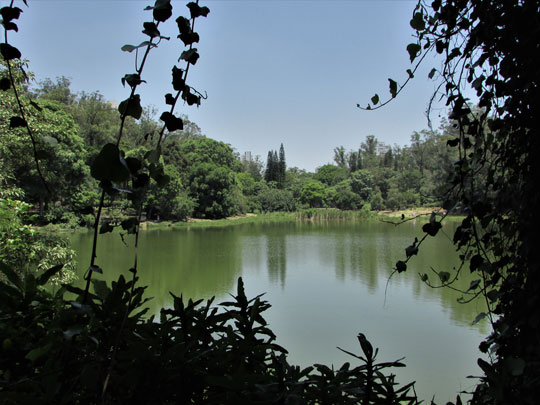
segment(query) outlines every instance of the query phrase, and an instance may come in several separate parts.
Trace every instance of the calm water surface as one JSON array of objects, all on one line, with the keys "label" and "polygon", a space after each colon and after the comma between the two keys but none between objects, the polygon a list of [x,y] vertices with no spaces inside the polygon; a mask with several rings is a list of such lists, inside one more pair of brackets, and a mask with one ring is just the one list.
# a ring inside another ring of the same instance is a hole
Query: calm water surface
[{"label": "calm water surface", "polygon": [[[452,235],[452,224],[446,226],[437,238],[429,238],[422,247],[419,256],[410,260],[407,273],[395,274],[389,282],[385,297],[386,283],[396,261],[404,258],[404,250],[416,236],[422,237],[421,223],[406,223],[398,227],[379,222],[371,221],[358,224],[331,223],[327,224],[300,223],[248,224],[219,228],[142,231],[140,238],[139,273],[143,285],[148,285],[147,295],[155,297],[151,304],[154,312],[170,304],[169,291],[193,298],[209,298],[215,295],[218,302],[227,298],[227,293],[235,291],[237,278],[243,276],[249,298],[264,292],[272,307],[265,315],[280,343],[289,351],[289,362],[305,366],[317,363],[340,365],[355,360],[337,350],[336,346],[359,353],[356,335],[362,331],[380,351],[378,361],[389,361],[404,357],[407,368],[394,370],[402,384],[415,380],[419,397],[428,400],[435,394],[438,404],[454,399],[458,391],[471,389],[475,381],[465,377],[481,373],[476,365],[478,343],[490,332],[486,322],[471,327],[471,320],[484,309],[480,302],[464,305],[455,302],[460,294],[448,289],[430,289],[419,280],[418,272],[430,272],[430,266],[439,271],[451,271],[458,263],[457,256],[447,235]],[[133,265],[132,239],[126,238],[127,248],[118,234],[100,235],[97,263],[105,271],[99,277],[111,282],[121,273],[129,277],[128,269]],[[92,233],[77,233],[72,236],[72,245],[78,253],[80,279],[89,264]],[[471,280],[467,273],[459,279],[459,285],[467,289]],[[429,278],[435,281],[436,275],[431,273]]]}]

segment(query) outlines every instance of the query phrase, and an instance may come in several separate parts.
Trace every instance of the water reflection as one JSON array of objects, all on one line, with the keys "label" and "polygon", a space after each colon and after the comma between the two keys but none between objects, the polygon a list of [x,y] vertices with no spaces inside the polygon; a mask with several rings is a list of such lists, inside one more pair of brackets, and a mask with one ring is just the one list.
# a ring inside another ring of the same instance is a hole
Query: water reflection
[{"label": "water reflection", "polygon": [[[439,392],[438,403],[450,400],[465,383],[461,377],[475,373],[475,360],[478,342],[489,332],[487,323],[471,326],[472,319],[485,309],[481,300],[473,305],[460,305],[456,301],[460,294],[448,289],[430,289],[420,281],[418,273],[430,273],[430,267],[450,272],[458,263],[452,244],[443,234],[426,240],[419,255],[409,260],[407,273],[395,274],[384,291],[395,262],[405,256],[405,247],[422,234],[420,224],[408,223],[398,227],[376,221],[357,224],[325,223],[249,224],[223,228],[147,231],[141,234],[139,256],[141,284],[148,286],[147,295],[156,297],[151,303],[153,312],[170,304],[169,291],[187,298],[208,298],[215,295],[219,301],[235,289],[237,277],[243,276],[249,297],[264,293],[273,306],[266,316],[281,343],[291,352],[290,361],[304,365],[316,362],[336,364],[351,360],[336,350],[336,345],[356,351],[354,338],[358,332],[364,332],[381,350],[381,362],[407,356],[407,368],[398,372],[401,381],[420,380],[418,390],[426,399]],[[101,237],[98,247],[98,263],[104,270],[103,278],[109,282],[116,279],[120,273],[129,276],[128,270],[132,265],[132,249],[124,246],[118,234],[106,234]],[[81,276],[90,260],[91,233],[80,233],[73,236],[72,244],[79,253]],[[467,289],[471,281],[471,275],[465,272],[457,281],[457,286]]]}]

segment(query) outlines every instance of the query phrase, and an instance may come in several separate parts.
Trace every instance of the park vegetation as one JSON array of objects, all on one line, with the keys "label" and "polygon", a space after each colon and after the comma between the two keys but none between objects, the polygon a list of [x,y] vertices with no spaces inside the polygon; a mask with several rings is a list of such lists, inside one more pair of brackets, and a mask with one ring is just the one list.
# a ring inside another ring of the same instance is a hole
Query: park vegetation
[{"label": "park vegetation", "polygon": [[[143,210],[146,218],[152,220],[185,221],[188,217],[218,219],[247,213],[290,212],[308,208],[335,208],[343,210],[392,210],[418,206],[434,206],[441,203],[446,178],[458,156],[446,143],[456,134],[451,122],[445,121],[438,131],[424,130],[412,133],[410,146],[387,146],[383,154],[377,147],[380,143],[374,135],[367,136],[356,151],[347,151],[341,146],[334,149],[334,162],[321,165],[313,173],[294,167],[287,167],[284,146],[269,151],[265,165],[258,155],[252,160],[243,160],[232,146],[203,135],[200,128],[183,115],[183,128],[168,133],[161,142],[161,162],[163,186],[153,183],[149,187]],[[15,78],[24,98],[40,104],[40,111],[30,107],[27,119],[40,141],[36,147],[45,182],[56,192],[50,193],[43,187],[41,178],[34,161],[33,145],[25,140],[23,127],[10,129],[10,117],[17,113],[18,106],[14,94],[7,92],[0,93],[0,131],[6,135],[0,138],[2,187],[20,190],[17,199],[31,205],[37,224],[61,224],[66,227],[93,226],[100,195],[99,181],[91,175],[90,166],[100,151],[100,145],[114,142],[120,127],[117,107],[97,92],[71,93],[69,80],[64,77],[44,80],[34,87],[27,85],[23,75]],[[145,107],[138,121],[128,115],[125,121],[120,145],[127,158],[142,158],[156,147],[160,128],[154,107]],[[112,220],[130,213],[130,204],[121,193],[108,196],[105,205],[107,216]],[[0,76],[6,80],[9,71],[3,65]],[[127,183],[120,188],[128,189]]]},{"label": "park vegetation", "polygon": [[[190,18],[177,17],[179,36],[185,47],[179,58],[185,66],[172,68],[172,92],[165,95],[166,104],[172,106],[156,122],[152,109],[142,109],[136,90],[141,83],[145,59],[163,39],[158,28],[173,15],[171,0],[158,0],[147,9],[153,18],[143,24],[144,43],[123,46],[123,51],[145,53],[135,72],[122,77],[132,93],[116,107],[97,93],[71,94],[67,79],[45,80],[36,89],[28,86],[30,74],[19,50],[8,43],[8,34],[15,33],[22,10],[12,3],[0,10],[5,36],[0,48],[4,63],[0,79],[1,188],[0,203],[2,245],[0,252],[0,391],[2,403],[210,403],[378,404],[417,403],[413,385],[398,386],[388,368],[403,366],[400,362],[376,364],[377,351],[362,333],[357,336],[362,354],[349,353],[358,365],[345,364],[336,369],[317,364],[304,370],[287,363],[286,350],[275,344],[275,336],[261,315],[270,305],[259,296],[248,300],[241,278],[231,300],[216,306],[212,301],[187,301],[173,294],[173,307],[162,309],[157,317],[146,316],[144,287],[137,285],[137,247],[141,218],[220,218],[244,212],[291,211],[301,207],[370,208],[389,209],[420,204],[440,204],[449,212],[461,212],[465,216],[452,237],[462,263],[453,273],[420,274],[423,281],[434,288],[450,288],[463,270],[478,276],[463,293],[462,302],[483,299],[488,309],[477,318],[488,317],[494,330],[478,348],[487,356],[477,361],[483,372],[472,395],[472,404],[536,404],[538,395],[540,352],[540,292],[537,217],[540,166],[538,55],[539,3],[532,0],[451,0],[419,1],[409,22],[417,37],[406,47],[412,64],[402,85],[390,78],[387,101],[375,93],[365,110],[379,108],[396,98],[431,52],[440,55],[442,65],[431,70],[428,77],[440,81],[436,95],[445,98],[450,114],[440,130],[415,132],[408,147],[392,147],[380,155],[375,136],[367,136],[356,151],[336,146],[334,164],[325,164],[312,173],[285,166],[285,147],[269,152],[265,171],[260,160],[241,162],[232,147],[202,135],[195,124],[173,114],[178,99],[189,105],[200,105],[203,96],[187,84],[188,70],[197,63],[195,21],[211,11],[195,2],[188,3]],[[84,290],[72,286],[61,271],[70,258],[65,251],[52,256],[56,241],[46,242],[29,227],[28,222],[90,224],[94,227],[93,251]],[[135,253],[129,281],[123,275],[109,286],[91,276],[103,271],[95,261],[99,235],[116,227],[135,237]],[[405,258],[396,263],[395,273],[407,272],[407,263],[422,252],[422,241],[439,233],[445,218],[434,214],[422,228],[425,234],[405,249]],[[473,103],[462,93],[465,86],[475,91],[478,102]],[[59,288],[43,288],[53,281]]]}]

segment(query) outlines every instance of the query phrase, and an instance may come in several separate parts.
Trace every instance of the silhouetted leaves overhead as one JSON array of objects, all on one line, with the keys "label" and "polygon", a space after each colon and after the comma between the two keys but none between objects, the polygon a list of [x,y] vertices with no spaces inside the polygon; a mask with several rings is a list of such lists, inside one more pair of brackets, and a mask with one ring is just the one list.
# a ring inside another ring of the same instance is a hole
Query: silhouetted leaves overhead
[{"label": "silhouetted leaves overhead", "polygon": [[121,80],[123,86],[125,86],[126,81],[130,87],[134,87],[142,83],[146,83],[146,81],[141,79],[139,74],[135,73],[133,74],[126,74]]},{"label": "silhouetted leaves overhead", "polygon": [[167,93],[165,96],[165,100],[166,104],[170,105],[174,105],[175,103],[175,98],[171,93]]},{"label": "silhouetted leaves overhead", "polygon": [[197,3],[193,2],[191,2],[186,5],[189,9],[191,14],[191,18],[196,18],[200,16],[204,16],[205,18],[209,14],[210,10],[208,7],[204,6],[200,7]]},{"label": "silhouetted leaves overhead", "polygon": [[10,89],[11,87],[11,81],[7,78],[4,78],[0,79],[0,90],[5,91]]},{"label": "silhouetted leaves overhead", "polygon": [[389,82],[389,90],[391,94],[392,98],[396,97],[397,93],[397,82],[396,82],[392,79],[389,78],[388,80]]},{"label": "silhouetted leaves overhead", "polygon": [[166,127],[169,132],[172,132],[176,130],[182,130],[183,128],[183,120],[175,116],[172,113],[168,112],[163,112],[160,118],[165,123]]},{"label": "silhouetted leaves overhead", "polygon": [[129,179],[130,171],[126,162],[122,156],[120,150],[116,145],[110,143],[105,145],[95,159],[91,166],[91,173],[92,177],[99,181],[121,182]]},{"label": "silhouetted leaves overhead", "polygon": [[148,41],[144,41],[137,45],[131,45],[127,44],[121,47],[121,50],[125,52],[131,52],[139,48],[146,47],[144,46],[156,47],[157,45]]},{"label": "silhouetted leaves overhead", "polygon": [[425,29],[425,22],[422,13],[416,12],[410,22],[410,26],[414,29],[419,31]]},{"label": "silhouetted leaves overhead", "polygon": [[7,61],[15,59],[20,59],[22,55],[18,49],[6,43],[1,43],[0,46],[0,52],[4,58]]},{"label": "silhouetted leaves overhead", "polygon": [[416,57],[417,57],[421,50],[421,46],[419,44],[415,43],[412,43],[407,46],[407,50],[409,54],[410,60],[412,63]]},{"label": "silhouetted leaves overhead", "polygon": [[435,236],[442,227],[441,223],[439,222],[431,222],[423,225],[422,229],[423,231],[431,236]]},{"label": "silhouetted leaves overhead", "polygon": [[26,126],[26,122],[23,118],[16,116],[10,118],[10,128],[13,128],[22,127]]},{"label": "silhouetted leaves overhead", "polygon": [[400,260],[396,264],[396,269],[398,272],[399,273],[406,271],[407,267],[406,263],[405,262]]},{"label": "silhouetted leaves overhead", "polygon": [[163,22],[170,18],[172,14],[172,8],[171,1],[169,0],[156,0],[155,4],[153,8],[153,16],[156,21]]},{"label": "silhouetted leaves overhead", "polygon": [[181,57],[180,55],[180,60],[184,60],[188,62],[190,64],[195,65],[198,59],[199,59],[199,55],[196,48],[193,48],[182,52]]},{"label": "silhouetted leaves overhead", "polygon": [[179,31],[181,34],[188,33],[192,32],[190,21],[186,18],[182,16],[181,16],[176,19],[176,22],[178,26]]},{"label": "silhouetted leaves overhead", "polygon": [[143,25],[144,28],[142,32],[152,38],[160,36],[160,32],[157,27],[157,25],[153,22],[144,22]]},{"label": "silhouetted leaves overhead", "polygon": [[142,108],[140,102],[140,97],[137,93],[131,97],[123,101],[119,105],[118,110],[122,116],[123,115],[130,116],[136,119],[140,118],[142,114]]},{"label": "silhouetted leaves overhead", "polygon": [[20,15],[21,12],[22,14],[22,9],[21,9],[17,7],[4,7],[0,9],[0,15],[1,15],[4,22],[10,22],[11,20],[18,19]]},{"label": "silhouetted leaves overhead", "polygon": [[184,72],[185,71],[175,66],[173,66],[172,71],[172,81],[173,89],[177,91],[180,91],[184,90],[185,85],[185,81],[183,76]]}]

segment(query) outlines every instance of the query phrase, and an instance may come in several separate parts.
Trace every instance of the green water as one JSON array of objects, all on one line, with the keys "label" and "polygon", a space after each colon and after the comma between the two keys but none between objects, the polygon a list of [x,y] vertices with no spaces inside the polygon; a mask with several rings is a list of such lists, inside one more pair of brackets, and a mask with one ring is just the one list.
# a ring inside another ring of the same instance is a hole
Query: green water
[{"label": "green water", "polygon": [[[398,227],[374,221],[357,224],[332,223],[328,224],[299,223],[247,224],[220,228],[151,230],[140,233],[139,266],[140,283],[148,286],[147,295],[154,297],[151,310],[156,313],[159,308],[170,304],[169,291],[193,298],[208,298],[216,295],[218,303],[235,290],[237,277],[243,276],[248,296],[266,293],[265,297],[272,305],[266,316],[281,345],[288,349],[290,362],[306,366],[315,363],[340,365],[344,362],[354,360],[336,349],[336,345],[350,351],[359,352],[356,334],[363,332],[380,351],[378,361],[389,361],[404,357],[407,368],[394,370],[402,384],[416,379],[419,398],[430,399],[435,394],[437,403],[453,400],[458,391],[471,389],[475,382],[465,376],[480,374],[476,363],[479,342],[490,332],[487,322],[471,326],[471,320],[484,309],[481,302],[464,305],[455,302],[461,294],[447,289],[431,289],[419,280],[418,272],[427,272],[434,281],[436,277],[430,270],[449,271],[458,264],[457,256],[447,235],[452,236],[452,224],[435,238],[429,238],[421,249],[420,255],[410,260],[407,272],[394,275],[385,291],[387,280],[396,261],[404,258],[404,250],[416,236],[422,237],[421,223],[406,223]],[[108,281],[115,280],[120,273],[130,277],[128,270],[133,264],[133,238],[126,238],[127,248],[118,234],[100,235],[97,262],[105,273],[97,276]],[[78,253],[80,279],[89,263],[92,234],[77,233],[72,236],[72,245]],[[457,284],[467,289],[472,279],[464,271]]]}]

